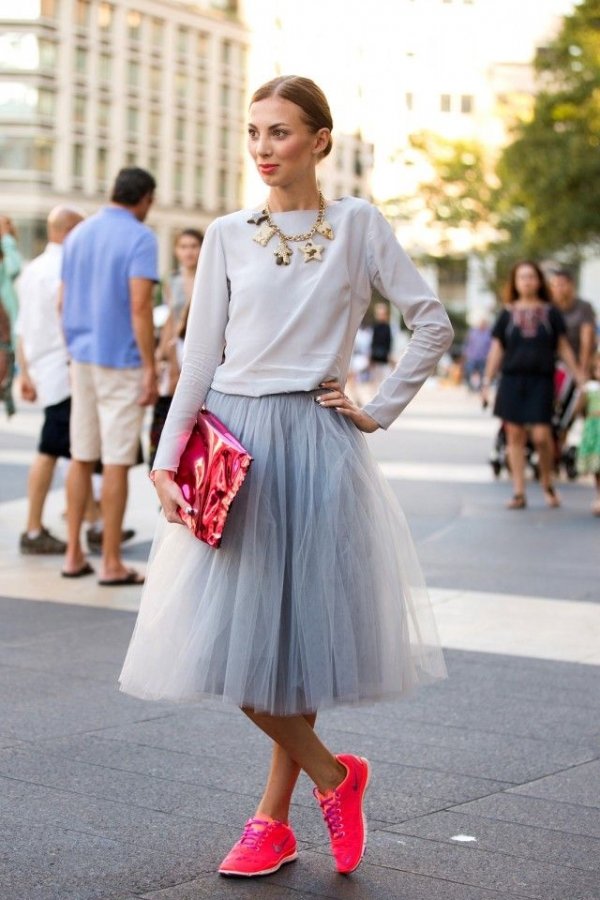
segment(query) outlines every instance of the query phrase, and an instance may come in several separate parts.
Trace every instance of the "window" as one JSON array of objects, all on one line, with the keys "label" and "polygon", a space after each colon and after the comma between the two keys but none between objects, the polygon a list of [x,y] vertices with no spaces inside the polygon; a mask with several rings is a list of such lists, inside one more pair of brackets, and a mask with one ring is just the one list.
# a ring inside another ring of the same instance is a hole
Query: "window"
[{"label": "window", "polygon": [[99,127],[105,129],[109,127],[110,123],[110,111],[111,107],[109,102],[105,100],[101,100],[98,102],[97,113],[97,121]]},{"label": "window", "polygon": [[153,46],[162,48],[164,33],[164,29],[163,20],[153,17],[151,25],[151,42]]},{"label": "window", "polygon": [[221,46],[221,61],[223,65],[229,65],[231,61],[232,49],[232,44],[230,40],[223,40]]},{"label": "window", "polygon": [[199,147],[203,147],[205,143],[206,139],[206,126],[204,122],[198,122],[196,126],[196,142]]},{"label": "window", "polygon": [[78,74],[85,75],[87,71],[88,55],[87,50],[82,47],[77,46],[75,49],[74,59],[75,65],[75,69]]},{"label": "window", "polygon": [[206,97],[207,89],[206,81],[203,79],[199,79],[197,83],[197,102],[201,103],[205,102]]},{"label": "window", "polygon": [[56,112],[56,96],[54,92],[46,89],[38,89],[38,111],[42,117],[53,117]]},{"label": "window", "polygon": [[405,106],[408,111],[412,111],[414,107],[413,105],[414,103],[413,92],[405,92]]},{"label": "window", "polygon": [[0,85],[0,120],[14,119],[19,120],[33,120],[39,110],[39,92],[36,88],[21,82],[3,81]]},{"label": "window", "polygon": [[52,169],[53,157],[53,142],[46,138],[11,137],[10,140],[0,135],[0,169],[6,169],[16,171],[29,171],[43,173],[50,173]]},{"label": "window", "polygon": [[90,21],[90,3],[86,0],[76,0],[75,5],[75,23],[78,28],[84,29],[89,27]]},{"label": "window", "polygon": [[129,60],[127,66],[127,84],[131,87],[138,87],[140,80],[140,66],[138,62],[133,60]]},{"label": "window", "polygon": [[98,6],[98,25],[102,32],[108,32],[112,29],[113,15],[113,8],[110,4],[103,2]]},{"label": "window", "polygon": [[228,84],[222,84],[220,93],[221,99],[221,106],[225,109],[229,109],[230,99],[230,88]]},{"label": "window", "polygon": [[126,166],[132,167],[137,165],[138,159],[137,153],[133,150],[129,150],[126,154],[125,161]]},{"label": "window", "polygon": [[129,40],[139,41],[141,37],[142,17],[140,13],[136,10],[128,10],[126,18],[128,36]]},{"label": "window", "polygon": [[176,161],[174,167],[174,189],[177,194],[182,194],[183,190],[184,176],[184,169],[182,161]]},{"label": "window", "polygon": [[108,54],[102,53],[99,55],[98,72],[100,80],[104,82],[110,82],[111,78],[112,63],[111,56]]},{"label": "window", "polygon": [[161,121],[159,112],[155,110],[151,110],[149,116],[149,130],[150,136],[156,138],[160,136],[160,125]]},{"label": "window", "polygon": [[51,41],[45,40],[38,40],[39,61],[40,69],[49,69],[53,70],[56,68],[57,60],[57,45]]},{"label": "window", "polygon": [[209,46],[209,35],[204,32],[198,32],[196,40],[196,52],[198,57],[202,60],[206,60],[208,56]]},{"label": "window", "polygon": [[175,85],[175,94],[177,99],[183,100],[187,97],[188,80],[185,74],[178,72],[175,75],[174,83]]},{"label": "window", "polygon": [[148,168],[151,174],[155,176],[159,173],[159,156],[155,154],[151,154],[148,159]]},{"label": "window", "polygon": [[40,0],[40,15],[47,19],[55,19],[57,15],[58,9],[58,4],[57,0]]},{"label": "window", "polygon": [[186,26],[180,26],[177,28],[176,39],[176,50],[178,55],[185,57],[188,51],[188,32]]},{"label": "window", "polygon": [[[56,52],[55,45],[48,41],[40,41],[35,35],[22,32],[3,31],[0,35],[0,69],[9,70],[36,71],[42,68],[54,68],[56,60]],[[54,50],[54,54],[50,60],[48,54],[48,48]]]},{"label": "window", "polygon": [[149,82],[150,90],[157,93],[161,91],[162,87],[162,73],[161,69],[154,66],[151,66],[149,74]]},{"label": "window", "polygon": [[461,95],[461,113],[466,114],[473,113],[474,99],[472,95]]},{"label": "window", "polygon": [[15,2],[15,0],[1,0],[0,5],[0,18],[9,21],[23,20],[32,21],[37,20],[40,16],[48,19],[52,19],[56,18],[57,10],[57,4],[52,0],[28,0],[28,2]]},{"label": "window", "polygon": [[103,147],[98,147],[96,155],[96,176],[99,183],[105,182],[107,175],[107,149]]},{"label": "window", "polygon": [[440,111],[446,113],[451,111],[451,94],[442,94],[440,97]]},{"label": "window", "polygon": [[86,99],[81,95],[75,95],[73,102],[73,118],[75,123],[81,125],[85,123],[86,113]]},{"label": "window", "polygon": [[354,172],[355,176],[360,177],[363,175],[363,165],[361,153],[360,149],[355,149],[354,154]]},{"label": "window", "polygon": [[126,113],[126,122],[127,130],[130,135],[134,135],[137,134],[139,127],[139,112],[137,108],[132,106],[128,106]]},{"label": "window", "polygon": [[185,127],[186,123],[184,118],[178,116],[175,121],[175,139],[180,142],[185,142]]},{"label": "window", "polygon": [[84,146],[81,144],[74,144],[72,152],[72,173],[74,178],[82,178],[84,171]]},{"label": "window", "polygon": [[220,169],[218,173],[218,197],[221,205],[225,205],[227,201],[227,169]]},{"label": "window", "polygon": [[226,127],[221,127],[220,131],[219,148],[224,151],[227,151],[229,144],[229,129]]},{"label": "window", "polygon": [[202,201],[204,190],[204,167],[198,163],[195,168],[195,195],[197,201]]}]

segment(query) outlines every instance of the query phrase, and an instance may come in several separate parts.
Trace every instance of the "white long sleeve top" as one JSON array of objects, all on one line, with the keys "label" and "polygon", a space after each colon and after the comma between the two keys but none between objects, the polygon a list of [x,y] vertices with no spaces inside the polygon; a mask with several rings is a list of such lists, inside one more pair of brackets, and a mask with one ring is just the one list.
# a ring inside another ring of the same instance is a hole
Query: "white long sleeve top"
[{"label": "white long sleeve top", "polygon": [[[370,302],[374,287],[399,309],[412,336],[394,371],[384,380],[374,398],[363,409],[382,427],[386,429],[412,399],[452,341],[453,331],[444,309],[397,241],[391,227],[377,209],[363,200],[348,197],[328,203],[325,215],[334,232],[333,241],[316,234],[313,242],[323,244],[322,260],[305,261],[298,242],[290,245],[293,249],[290,265],[276,265],[274,254],[278,241],[275,235],[265,247],[252,240],[258,227],[249,220],[254,210],[241,211],[215,220],[207,229],[195,281],[185,343],[181,375],[161,438],[153,468],[175,470],[196,418],[210,388],[225,393],[252,396],[315,390],[325,380],[336,379],[345,384],[355,336]],[[285,234],[305,233],[313,226],[316,210],[275,213],[272,218]]]}]

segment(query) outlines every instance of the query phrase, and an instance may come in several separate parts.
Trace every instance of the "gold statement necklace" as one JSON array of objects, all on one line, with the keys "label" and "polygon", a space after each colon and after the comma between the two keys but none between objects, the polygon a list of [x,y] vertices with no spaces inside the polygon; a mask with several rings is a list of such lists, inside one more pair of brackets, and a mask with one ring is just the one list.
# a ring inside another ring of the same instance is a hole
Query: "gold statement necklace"
[{"label": "gold statement necklace", "polygon": [[317,217],[313,226],[308,232],[290,235],[285,234],[273,220],[267,203],[262,211],[254,214],[247,222],[260,227],[252,239],[265,248],[275,234],[279,240],[277,248],[274,252],[275,260],[277,265],[289,265],[293,251],[289,243],[306,242],[300,249],[304,256],[304,263],[312,260],[321,261],[324,245],[315,243],[312,239],[317,233],[329,240],[333,240],[334,236],[333,229],[325,219],[325,200],[321,192],[319,192],[319,208]]}]

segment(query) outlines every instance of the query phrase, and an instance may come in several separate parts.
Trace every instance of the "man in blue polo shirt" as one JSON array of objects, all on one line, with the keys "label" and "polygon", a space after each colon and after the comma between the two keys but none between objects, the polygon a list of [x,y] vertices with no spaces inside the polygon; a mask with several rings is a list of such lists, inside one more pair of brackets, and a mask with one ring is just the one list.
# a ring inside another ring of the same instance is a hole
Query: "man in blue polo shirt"
[{"label": "man in blue polo shirt", "polygon": [[109,205],[74,229],[64,244],[61,291],[63,328],[71,361],[72,403],[70,432],[72,461],[67,479],[68,546],[62,576],[79,577],[94,572],[82,553],[80,534],[92,469],[99,458],[103,464],[102,514],[103,518],[103,553],[99,585],[140,584],[144,580],[136,571],[126,568],[121,557],[121,532],[127,497],[128,470],[137,460],[144,407],[156,401],[156,379],[152,309],[152,289],[158,278],[158,249],[155,234],[143,224],[152,203],[156,184],[150,173],[138,168],[124,168],[117,175]]}]

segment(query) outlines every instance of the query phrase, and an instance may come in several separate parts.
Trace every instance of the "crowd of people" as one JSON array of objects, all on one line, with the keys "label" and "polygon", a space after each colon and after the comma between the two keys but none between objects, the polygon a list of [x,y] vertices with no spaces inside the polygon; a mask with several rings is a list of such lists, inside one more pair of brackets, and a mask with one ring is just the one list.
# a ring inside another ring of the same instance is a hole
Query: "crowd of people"
[{"label": "crowd of people", "polygon": [[[165,421],[161,405],[173,392],[202,234],[192,229],[179,234],[174,251],[179,267],[164,283],[169,315],[157,348],[154,323],[154,292],[159,280],[157,238],[144,222],[154,198],[154,177],[140,168],[126,168],[117,175],[109,204],[87,219],[78,209],[56,206],[47,217],[47,245],[40,255],[24,266],[18,250],[15,230],[9,219],[0,218],[2,257],[0,264],[0,333],[2,337],[0,378],[6,410],[13,411],[12,383],[16,362],[23,401],[37,401],[43,408],[43,421],[37,452],[29,472],[27,521],[19,542],[23,554],[65,554],[62,577],[77,578],[95,573],[82,544],[82,525],[86,522],[87,551],[101,551],[98,582],[102,586],[143,583],[142,575],[123,564],[121,547],[135,532],[123,527],[129,468],[143,460],[141,433],[145,407],[154,406],[154,422]],[[44,507],[58,459],[69,459],[66,487],[67,542],[62,541],[44,525]]]}]

